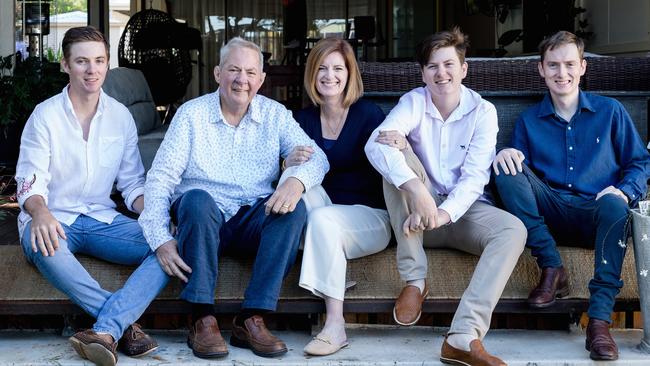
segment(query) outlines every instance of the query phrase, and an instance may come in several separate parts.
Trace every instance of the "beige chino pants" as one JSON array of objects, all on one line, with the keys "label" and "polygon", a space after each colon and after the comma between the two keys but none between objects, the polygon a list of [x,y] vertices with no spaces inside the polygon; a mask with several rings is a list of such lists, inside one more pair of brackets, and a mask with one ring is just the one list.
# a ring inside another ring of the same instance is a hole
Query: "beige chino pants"
[{"label": "beige chino pants", "polygon": [[[489,328],[492,313],[515,266],[524,248],[527,232],[522,222],[514,216],[485,202],[476,201],[457,222],[433,230],[411,234],[407,237],[401,228],[408,215],[408,211],[405,192],[384,181],[384,192],[390,218],[397,242],[397,256],[398,270],[402,279],[406,281],[427,278],[427,258],[424,248],[452,248],[476,255],[480,257],[470,282],[463,295],[452,322],[449,333],[467,334],[482,340]],[[412,151],[408,150],[404,154],[409,166],[427,187],[431,187],[428,177],[421,163]],[[436,204],[440,205],[446,198],[432,194]],[[435,291],[436,283],[429,283],[430,291]]]}]

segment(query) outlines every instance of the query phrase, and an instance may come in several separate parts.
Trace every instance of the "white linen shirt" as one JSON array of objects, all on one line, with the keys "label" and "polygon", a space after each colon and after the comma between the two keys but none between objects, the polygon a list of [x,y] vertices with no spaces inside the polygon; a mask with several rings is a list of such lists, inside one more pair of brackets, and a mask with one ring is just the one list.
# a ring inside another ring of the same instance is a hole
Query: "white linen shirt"
[{"label": "white linen shirt", "polygon": [[365,151],[371,163],[389,182],[397,187],[416,177],[415,173],[409,168],[402,153],[397,149],[374,141],[381,130],[396,130],[408,139],[415,153],[421,161],[432,184],[431,193],[449,196],[438,208],[445,210],[450,216],[452,222],[456,222],[477,199],[490,202],[484,194],[484,187],[489,181],[491,164],[495,156],[498,127],[497,115],[495,107],[475,92],[461,85],[461,95],[459,105],[445,121],[433,103],[429,90],[425,87],[416,88],[401,97],[398,103],[378,128],[372,134],[365,147]]},{"label": "white linen shirt", "polygon": [[19,232],[22,238],[24,228],[31,218],[24,208],[24,202],[33,195],[42,195],[49,210],[58,221],[70,226],[79,215],[83,214],[105,223],[110,223],[118,213],[115,209],[116,205],[109,197],[117,180],[117,189],[121,192],[127,206],[132,211],[133,200],[144,193],[144,170],[139,153],[137,131],[132,115],[125,106],[101,91],[96,112],[91,121],[87,142],[83,137],[83,132],[75,114],[66,86],[62,92],[37,105],[27,122],[22,134],[19,157],[16,169],[17,196],[21,211],[18,218]]},{"label": "white linen shirt", "polygon": [[291,170],[291,175],[300,180],[307,191],[320,183],[329,167],[325,153],[303,131],[287,109],[279,103],[260,95],[254,97],[239,125],[235,127],[227,123],[221,111],[218,91],[196,98],[183,104],[176,113],[147,175],[145,187],[145,209],[139,220],[145,237],[153,251],[161,245],[174,238],[169,234],[170,206],[182,194],[192,189],[200,189],[209,193],[227,220],[236,214],[241,206],[250,205],[274,192],[273,182],[278,180],[280,169],[280,157],[286,157],[297,145],[307,145],[313,148],[314,152],[309,161]]}]

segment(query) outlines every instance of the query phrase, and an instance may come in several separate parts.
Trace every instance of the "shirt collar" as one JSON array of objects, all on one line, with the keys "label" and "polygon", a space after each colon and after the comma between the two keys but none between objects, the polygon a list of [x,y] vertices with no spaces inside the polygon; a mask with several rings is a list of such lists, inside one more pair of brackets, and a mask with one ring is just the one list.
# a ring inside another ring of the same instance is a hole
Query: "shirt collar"
[{"label": "shirt collar", "polygon": [[[210,100],[209,104],[213,110],[212,110],[210,121],[212,123],[223,122],[221,123],[227,124],[222,112],[220,103],[220,99],[219,88],[215,92],[210,95]],[[259,95],[255,95],[249,106],[248,110],[242,119],[242,123],[248,120],[261,124],[262,122],[260,100],[261,99]]]},{"label": "shirt collar", "polygon": [[[74,109],[69,94],[69,84],[63,88],[62,93],[64,100],[64,105],[67,113],[71,116],[75,116]],[[93,118],[101,116],[103,114],[106,103],[107,94],[104,93],[103,89],[100,89],[100,94],[97,109]]]},{"label": "shirt collar", "polygon": [[[475,109],[480,104],[481,98],[479,94],[472,91],[463,85],[461,83],[460,99],[458,107],[456,107],[447,120],[447,122],[458,120]],[[441,114],[435,106],[432,101],[430,92],[426,86],[424,86],[426,98],[426,113],[430,114],[433,117],[442,120]]]},{"label": "shirt collar", "polygon": [[[547,92],[540,104],[540,107],[538,111],[538,117],[545,117],[551,115],[555,115],[555,110],[550,93]],[[579,90],[579,94],[578,111],[587,110],[595,113],[595,109],[588,95],[581,90]]]}]

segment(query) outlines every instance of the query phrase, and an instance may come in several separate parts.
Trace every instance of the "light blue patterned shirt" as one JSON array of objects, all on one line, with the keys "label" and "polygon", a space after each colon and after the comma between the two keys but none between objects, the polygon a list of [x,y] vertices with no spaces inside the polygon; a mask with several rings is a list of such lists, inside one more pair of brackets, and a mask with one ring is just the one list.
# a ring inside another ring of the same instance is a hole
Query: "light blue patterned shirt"
[{"label": "light blue patterned shirt", "polygon": [[145,209],[139,219],[145,237],[154,252],[160,245],[174,238],[169,234],[170,206],[182,194],[192,189],[200,189],[210,193],[227,220],[234,216],[241,206],[250,205],[274,192],[273,182],[279,178],[280,166],[280,157],[285,157],[298,145],[311,146],[315,151],[310,160],[292,171],[295,178],[299,179],[307,190],[320,183],[329,168],[326,156],[316,143],[307,136],[286,108],[279,103],[260,95],[254,97],[245,116],[237,127],[227,124],[222,114],[218,91],[196,98],[183,104],[176,113],[147,175],[145,186]]}]

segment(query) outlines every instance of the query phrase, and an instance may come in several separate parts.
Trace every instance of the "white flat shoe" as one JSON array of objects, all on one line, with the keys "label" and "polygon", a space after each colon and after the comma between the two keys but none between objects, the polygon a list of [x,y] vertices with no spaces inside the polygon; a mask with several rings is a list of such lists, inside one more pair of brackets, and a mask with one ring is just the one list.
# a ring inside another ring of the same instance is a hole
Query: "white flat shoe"
[{"label": "white flat shoe", "polygon": [[323,356],[330,355],[336,352],[345,347],[350,346],[347,340],[338,345],[333,344],[329,337],[325,335],[318,335],[304,347],[303,351],[306,354],[314,356]]}]

